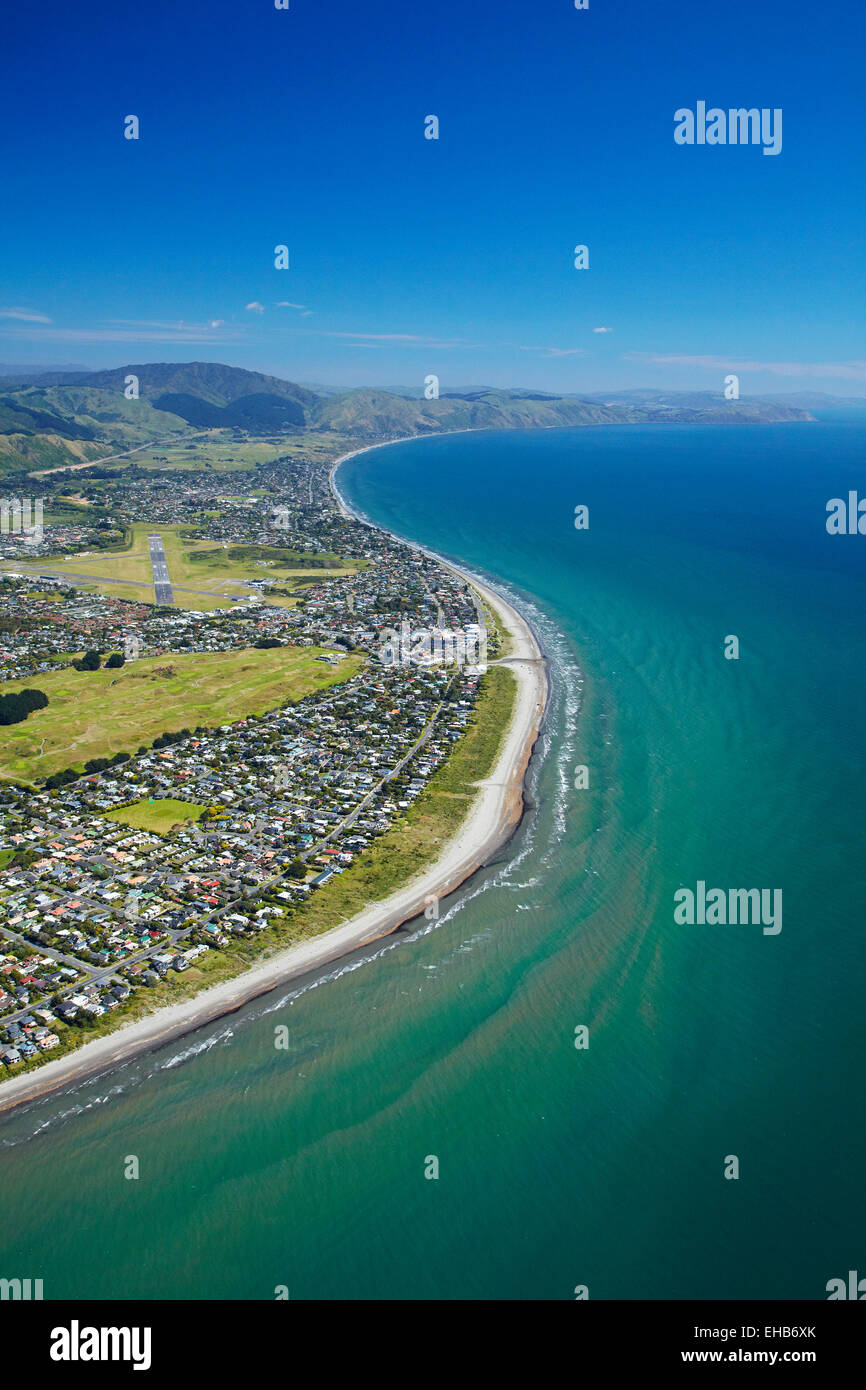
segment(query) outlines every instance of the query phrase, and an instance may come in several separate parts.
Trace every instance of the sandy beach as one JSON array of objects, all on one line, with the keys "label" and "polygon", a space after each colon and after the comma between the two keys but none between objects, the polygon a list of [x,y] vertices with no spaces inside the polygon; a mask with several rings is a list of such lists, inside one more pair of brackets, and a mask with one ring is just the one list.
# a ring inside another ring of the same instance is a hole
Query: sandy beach
[{"label": "sandy beach", "polygon": [[[444,845],[439,857],[404,886],[341,925],[278,953],[233,979],[214,986],[191,999],[161,1009],[32,1072],[0,1082],[0,1112],[50,1091],[67,1086],[167,1043],[245,1005],[249,1001],[388,934],[422,913],[431,897],[444,898],[492,858],[513,833],[523,814],[525,772],[541,725],[548,694],[547,668],[532,628],[514,608],[475,577],[437,555],[482,595],[511,637],[510,650],[500,661],[515,674],[517,690],[512,717],[490,778],[479,784],[479,794],[457,835]],[[345,459],[367,451],[361,448],[337,460],[331,468],[331,485],[343,513],[353,515],[336,487],[335,473]]]}]

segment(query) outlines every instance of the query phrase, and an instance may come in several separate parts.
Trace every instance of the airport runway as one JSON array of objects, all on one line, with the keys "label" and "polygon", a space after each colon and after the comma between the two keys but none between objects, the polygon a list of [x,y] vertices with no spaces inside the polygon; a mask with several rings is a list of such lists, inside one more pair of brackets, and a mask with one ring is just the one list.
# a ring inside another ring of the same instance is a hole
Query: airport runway
[{"label": "airport runway", "polygon": [[[53,572],[36,568],[32,566],[21,565],[9,563],[5,566],[0,567],[0,578],[5,574],[20,574],[41,578],[55,582],[59,580],[72,587],[93,588],[101,584],[122,585],[147,589],[151,589],[151,582],[132,580],[113,576],[109,579],[103,576],[65,570]],[[178,588],[178,592],[197,594],[208,597],[223,597],[218,589],[198,589],[185,586],[171,586]],[[249,588],[247,581],[239,579],[230,582]],[[227,594],[225,599],[233,601],[233,596]],[[142,602],[149,602],[149,598],[143,597]]]},{"label": "airport runway", "polygon": [[173,593],[162,540],[160,535],[148,535],[149,550],[152,567],[156,604],[173,604]]}]

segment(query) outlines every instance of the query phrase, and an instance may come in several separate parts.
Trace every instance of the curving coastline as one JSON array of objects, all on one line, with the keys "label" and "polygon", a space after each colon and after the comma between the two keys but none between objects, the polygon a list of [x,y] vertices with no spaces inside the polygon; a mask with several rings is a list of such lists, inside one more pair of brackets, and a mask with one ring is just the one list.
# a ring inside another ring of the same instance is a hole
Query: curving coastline
[{"label": "curving coastline", "polygon": [[[443,899],[484,866],[512,835],[523,815],[525,775],[539,733],[549,694],[547,666],[538,639],[528,622],[511,604],[471,573],[432,551],[425,551],[469,583],[485,599],[511,637],[511,648],[501,660],[515,675],[516,692],[512,715],[492,773],[482,782],[465,821],[437,858],[402,887],[342,924],[308,941],[290,946],[234,978],[213,986],[194,997],[162,1008],[30,1073],[0,1081],[0,1113],[23,1104],[49,1092],[66,1087],[172,1042],[288,982],[387,935],[422,913],[431,895]],[[349,506],[337,488],[336,473],[343,461],[384,445],[375,444],[344,454],[330,466],[330,485],[341,511],[366,525],[385,531]],[[415,544],[399,536],[403,544]]]}]

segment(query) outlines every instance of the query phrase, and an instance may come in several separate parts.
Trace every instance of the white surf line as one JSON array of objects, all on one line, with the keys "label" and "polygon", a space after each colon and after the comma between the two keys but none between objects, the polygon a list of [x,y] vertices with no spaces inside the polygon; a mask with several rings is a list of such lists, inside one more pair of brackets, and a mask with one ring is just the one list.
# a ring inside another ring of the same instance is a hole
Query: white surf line
[{"label": "white surf line", "polygon": [[[0,1112],[55,1089],[79,1083],[92,1075],[168,1043],[231,1012],[292,979],[308,973],[389,934],[422,913],[431,896],[441,899],[453,892],[494,855],[511,836],[522,818],[525,774],[541,725],[549,693],[548,673],[540,645],[529,623],[501,596],[469,572],[401,537],[394,538],[436,559],[478,589],[512,636],[513,648],[508,658],[518,687],[512,713],[493,771],[482,783],[468,815],[435,862],[419,872],[406,885],[368,907],[347,922],[276,954],[240,975],[174,1005],[166,1006],[33,1072],[0,1081]],[[330,469],[331,486],[344,515],[352,515],[335,485],[334,474],[341,461],[366,451],[365,447],[342,457]],[[365,525],[393,536],[389,531],[358,515]]]}]

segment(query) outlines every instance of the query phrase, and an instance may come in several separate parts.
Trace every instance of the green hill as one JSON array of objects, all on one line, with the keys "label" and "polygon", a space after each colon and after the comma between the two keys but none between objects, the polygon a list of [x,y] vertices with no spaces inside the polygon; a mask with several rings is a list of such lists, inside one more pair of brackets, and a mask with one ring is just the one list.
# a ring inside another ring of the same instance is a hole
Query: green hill
[{"label": "green hill", "polygon": [[382,391],[359,390],[321,400],[314,413],[314,427],[366,438],[373,438],[469,429],[538,427],[623,422],[647,419],[646,411],[636,407],[608,407],[598,403],[544,396],[539,393],[520,394],[507,391],[474,392],[465,396],[457,393],[441,395],[437,400],[411,399]]},{"label": "green hill", "polygon": [[[123,395],[126,376],[133,375],[138,378],[141,398],[149,401],[166,394],[188,395],[219,405],[227,405],[241,397],[257,393],[295,401],[305,407],[312,407],[317,399],[314,392],[278,378],[218,363],[204,362],[185,363],[156,363],[132,364],[98,372],[64,372],[41,374],[29,379],[15,379],[20,386],[30,386],[42,392],[55,387],[85,387],[91,390],[105,390]],[[4,379],[0,384],[5,392],[10,384],[9,379]]]},{"label": "green hill", "polygon": [[92,429],[73,420],[33,407],[23,399],[12,397],[0,397],[0,434],[59,434],[67,438],[92,440],[95,436]]},{"label": "green hill", "polygon": [[107,452],[103,444],[72,441],[67,441],[57,435],[41,434],[26,435],[0,434],[0,475],[16,473],[22,470],[35,470],[79,464],[86,460],[96,461]]},{"label": "green hill", "polygon": [[239,427],[253,433],[261,432],[272,433],[283,429],[304,426],[307,418],[303,405],[293,398],[262,392],[235,397],[229,404],[221,406],[188,393],[167,393],[158,397],[153,404],[157,410],[170,412],[192,425],[204,428]]},{"label": "green hill", "polygon": [[[540,391],[475,388],[443,392],[437,399],[375,388],[323,393],[267,375],[216,362],[132,364],[98,372],[62,371],[1,379],[0,389],[0,473],[92,460],[197,431],[235,427],[251,435],[326,433],[367,441],[461,430],[552,427],[639,422],[756,422],[811,419],[807,410],[793,403],[753,397],[734,402],[722,400],[717,393],[636,391],[584,398],[577,395],[557,396]],[[127,400],[124,389],[129,376],[138,378],[140,398]]]}]

